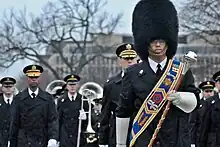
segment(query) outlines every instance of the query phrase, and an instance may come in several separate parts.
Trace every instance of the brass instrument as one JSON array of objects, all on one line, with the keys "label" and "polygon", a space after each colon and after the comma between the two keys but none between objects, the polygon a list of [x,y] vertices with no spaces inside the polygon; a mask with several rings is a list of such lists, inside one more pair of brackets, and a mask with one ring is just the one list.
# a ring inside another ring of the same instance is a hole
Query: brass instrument
[{"label": "brass instrument", "polygon": [[[66,84],[66,82],[62,80],[55,80],[51,82],[47,85],[47,86],[45,90],[47,92],[51,94],[51,95],[55,95],[58,89],[59,90],[60,90],[64,87],[62,86]],[[57,105],[57,98],[59,97],[55,97],[55,102]]]},{"label": "brass instrument", "polygon": [[45,90],[47,92],[53,95],[54,94],[55,94],[58,89],[62,89],[62,87],[65,83],[66,85],[65,81],[61,80],[55,80],[51,82],[47,85],[47,86]]},{"label": "brass instrument", "polygon": [[[87,143],[90,143],[97,140],[97,138],[95,139],[94,137],[96,132],[94,131],[92,127],[91,116],[92,116],[91,112],[92,108],[92,103],[94,106],[94,100],[102,98],[103,94],[103,89],[99,84],[92,82],[88,82],[86,83],[80,87],[79,92],[82,96],[81,99],[82,100],[80,114],[79,121],[78,134],[77,143],[77,147],[81,146],[80,145],[80,141],[81,131],[82,120],[85,120],[86,118],[86,113],[88,116],[88,122],[86,132],[83,132],[89,135],[87,139]],[[83,108],[83,104],[84,102],[88,102],[89,108],[88,112],[85,112]]]}]

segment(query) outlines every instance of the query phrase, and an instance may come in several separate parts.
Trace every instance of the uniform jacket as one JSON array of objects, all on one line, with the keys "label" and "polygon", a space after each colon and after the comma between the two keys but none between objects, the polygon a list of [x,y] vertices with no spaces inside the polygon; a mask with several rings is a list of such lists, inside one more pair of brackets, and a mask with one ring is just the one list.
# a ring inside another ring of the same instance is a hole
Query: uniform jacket
[{"label": "uniform jacket", "polygon": [[109,80],[104,86],[104,93],[103,98],[101,115],[100,124],[100,129],[99,134],[100,132],[99,144],[104,145],[109,145],[110,147],[114,147],[116,144],[116,121],[115,110],[117,106],[120,92],[121,88],[121,81],[122,79],[121,72],[115,76],[109,79]]},{"label": "uniform jacket", "polygon": [[199,147],[216,147],[220,146],[220,133],[219,135],[220,129],[220,101],[219,96],[220,95],[216,94],[214,96],[209,98],[206,103],[206,104],[203,109],[203,115],[201,123],[201,131],[199,137]]},{"label": "uniform jacket", "polygon": [[201,99],[199,104],[198,105],[198,106],[194,111],[190,113],[189,118],[190,135],[191,144],[195,144],[196,146],[197,147],[198,145],[198,138],[200,131],[201,122],[203,106],[206,100],[202,99]]},{"label": "uniform jacket", "polygon": [[11,110],[11,105],[6,104],[6,101],[5,103],[2,93],[0,96],[0,121],[1,119],[0,124],[0,147],[7,147],[7,146],[9,139],[9,135],[10,123],[11,113],[9,112],[11,112],[10,108]]},{"label": "uniform jacket", "polygon": [[13,107],[12,112],[12,120],[10,130],[10,143],[11,141],[10,147],[47,147],[47,144],[49,139],[53,139],[58,140],[58,115],[55,104],[51,95],[44,91],[40,89],[38,94],[35,99],[31,97],[28,92],[28,89],[27,89],[17,95],[14,99]]},{"label": "uniform jacket", "polygon": [[[158,78],[154,72],[151,68],[148,61],[143,61],[143,62],[135,65],[128,69],[123,78],[122,83],[122,87],[119,104],[117,108],[116,113],[117,117],[125,118],[130,117],[132,122],[142,104],[157,82]],[[189,114],[185,113],[175,106],[171,104],[171,107],[165,120],[160,130],[154,145],[152,147],[185,147],[190,146],[189,137],[188,120]],[[160,119],[164,108],[163,108],[154,119],[150,124],[146,130],[140,135],[136,142],[135,147],[140,147],[147,146]],[[189,70],[183,78],[182,82],[178,91],[193,92],[197,95],[199,101],[199,96],[198,89],[194,85],[194,79],[190,70]],[[163,70],[167,69],[165,67]]]},{"label": "uniform jacket", "polygon": [[[78,119],[80,112],[79,114],[79,110],[81,110],[81,106],[82,100],[81,101],[82,96],[78,93],[76,99],[72,101],[68,98],[68,94],[66,91],[63,96],[59,98],[57,107],[59,115],[59,128],[60,132],[59,135],[60,147],[76,147],[77,143],[78,132],[79,124],[79,119]],[[81,135],[80,139],[81,145],[81,146],[85,145],[85,138],[83,134],[86,130],[86,127],[89,121],[85,120],[83,122],[82,120]],[[83,107],[85,111],[88,111],[88,104],[89,103],[85,102],[83,103],[84,107]]]}]

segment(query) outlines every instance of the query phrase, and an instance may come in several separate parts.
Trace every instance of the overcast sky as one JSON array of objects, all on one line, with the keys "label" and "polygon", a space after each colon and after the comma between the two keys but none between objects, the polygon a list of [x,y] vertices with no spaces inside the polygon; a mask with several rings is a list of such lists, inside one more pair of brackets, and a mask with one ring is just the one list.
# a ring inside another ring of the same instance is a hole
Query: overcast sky
[{"label": "overcast sky", "polygon": [[[131,16],[133,9],[135,5],[139,0],[108,0],[108,3],[106,8],[108,12],[113,13],[111,14],[116,14],[120,12],[123,12],[124,14],[121,26],[117,30],[118,33],[131,33]],[[3,3],[3,0],[0,1],[2,1],[0,7],[0,17],[2,17],[2,14],[5,8],[6,9],[13,7],[17,9],[23,9],[25,5],[27,9],[27,10],[35,14],[39,14],[42,6],[49,0],[5,0]],[[20,74],[22,74],[22,68],[26,65],[31,63],[26,61],[21,61],[19,62],[14,64],[11,68],[4,71],[5,72],[0,72],[0,77],[5,76],[12,76],[16,77]],[[178,9],[178,8],[184,0],[172,0],[177,7],[177,11]]]}]

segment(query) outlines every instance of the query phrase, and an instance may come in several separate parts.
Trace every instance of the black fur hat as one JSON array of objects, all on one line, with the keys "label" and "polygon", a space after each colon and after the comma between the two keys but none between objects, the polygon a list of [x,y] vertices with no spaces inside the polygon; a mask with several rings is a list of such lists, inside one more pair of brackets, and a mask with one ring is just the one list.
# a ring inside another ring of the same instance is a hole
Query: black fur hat
[{"label": "black fur hat", "polygon": [[132,30],[134,38],[134,42],[136,51],[142,60],[147,60],[148,56],[148,46],[150,42],[154,39],[163,39],[167,41],[168,47],[167,53],[166,53],[168,58],[172,58],[175,54],[177,49],[178,39],[178,33],[179,29],[178,24],[178,19],[177,12],[173,4],[173,3],[168,0],[141,0],[135,7],[133,13],[132,26]]}]

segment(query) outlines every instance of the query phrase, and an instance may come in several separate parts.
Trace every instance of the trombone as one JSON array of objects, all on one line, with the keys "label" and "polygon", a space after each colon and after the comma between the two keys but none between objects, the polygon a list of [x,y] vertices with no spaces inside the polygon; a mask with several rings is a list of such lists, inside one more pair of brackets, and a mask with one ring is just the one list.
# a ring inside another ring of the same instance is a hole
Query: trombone
[{"label": "trombone", "polygon": [[[81,146],[80,145],[81,129],[82,124],[82,120],[86,120],[86,114],[88,114],[88,122],[86,130],[84,133],[89,134],[93,134],[97,133],[93,130],[92,125],[91,119],[92,115],[91,113],[92,109],[92,105],[94,102],[93,100],[98,98],[102,98],[103,90],[103,89],[99,84],[92,82],[88,82],[81,86],[80,90],[79,88],[79,93],[82,95],[81,100],[81,107],[79,119],[78,131],[77,142],[77,147]],[[85,112],[83,108],[84,106],[84,102],[88,102],[89,108],[88,112]]]}]

